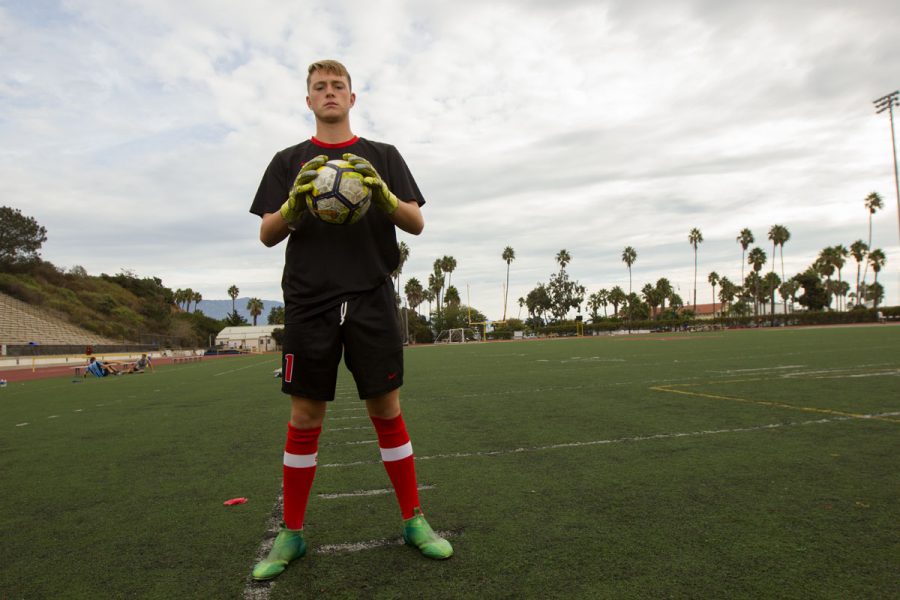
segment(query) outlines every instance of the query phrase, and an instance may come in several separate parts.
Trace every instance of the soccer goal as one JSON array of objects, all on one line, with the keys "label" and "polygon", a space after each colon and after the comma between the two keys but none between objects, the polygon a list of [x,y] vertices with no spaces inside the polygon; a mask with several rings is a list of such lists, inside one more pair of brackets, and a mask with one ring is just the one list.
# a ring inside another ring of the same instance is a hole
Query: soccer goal
[{"label": "soccer goal", "polygon": [[455,328],[441,331],[433,343],[462,344],[473,341],[478,341],[478,338],[473,330],[465,328]]}]

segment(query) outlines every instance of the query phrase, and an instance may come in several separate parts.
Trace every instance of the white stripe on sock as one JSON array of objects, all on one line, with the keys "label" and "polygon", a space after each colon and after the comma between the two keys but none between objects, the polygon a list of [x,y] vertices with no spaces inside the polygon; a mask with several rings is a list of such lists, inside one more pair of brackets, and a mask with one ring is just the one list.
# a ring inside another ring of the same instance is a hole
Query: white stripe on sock
[{"label": "white stripe on sock", "polygon": [[283,464],[288,467],[295,468],[304,468],[315,467],[317,463],[317,453],[306,455],[298,455],[285,452],[284,455]]},{"label": "white stripe on sock", "polygon": [[392,462],[401,460],[413,455],[413,450],[410,440],[407,443],[401,446],[393,448],[380,448],[381,455],[384,462]]}]

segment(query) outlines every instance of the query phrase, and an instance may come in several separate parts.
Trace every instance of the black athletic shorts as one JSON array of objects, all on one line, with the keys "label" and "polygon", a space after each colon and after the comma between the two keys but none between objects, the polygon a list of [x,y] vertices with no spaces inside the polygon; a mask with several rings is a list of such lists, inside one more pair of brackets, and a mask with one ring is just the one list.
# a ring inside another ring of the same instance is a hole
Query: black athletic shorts
[{"label": "black athletic shorts", "polygon": [[401,387],[403,378],[403,347],[392,282],[388,279],[383,285],[334,307],[285,325],[282,364],[282,389],[284,393],[317,400],[330,401],[334,399],[338,369],[343,350],[345,364],[353,375],[360,399],[376,397]]}]

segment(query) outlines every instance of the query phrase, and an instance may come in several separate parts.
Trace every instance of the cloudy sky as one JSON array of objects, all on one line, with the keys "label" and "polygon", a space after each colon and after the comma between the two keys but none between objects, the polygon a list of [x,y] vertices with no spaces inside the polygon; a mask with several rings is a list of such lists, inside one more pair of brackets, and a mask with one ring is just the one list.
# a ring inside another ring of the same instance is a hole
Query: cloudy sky
[{"label": "cloudy sky", "polygon": [[[865,196],[877,190],[886,206],[873,217],[873,243],[889,257],[881,276],[889,303],[900,304],[900,246],[888,117],[874,114],[873,100],[900,88],[900,14],[893,0],[807,1],[636,0],[547,2],[502,0],[429,3],[399,0],[352,2],[158,0],[0,1],[0,203],[21,209],[49,230],[41,256],[61,267],[83,266],[93,275],[130,269],[141,276],[158,276],[171,288],[191,287],[208,299],[223,299],[232,283],[245,295],[279,300],[284,245],[268,250],[258,240],[259,218],[247,212],[263,171],[275,152],[311,136],[314,125],[305,103],[305,68],[317,58],[337,58],[349,67],[358,99],[350,118],[355,134],[398,146],[426,197],[426,230],[418,237],[400,234],[412,251],[403,275],[425,281],[435,259],[448,254],[457,259],[451,282],[492,320],[503,316],[504,246],[516,250],[510,273],[509,312],[517,317],[516,301],[557,269],[555,254],[565,248],[573,259],[567,270],[591,292],[629,283],[621,250],[634,246],[633,288],[667,276],[688,303],[693,289],[693,251],[687,239],[691,228],[700,228],[698,302],[710,302],[709,271],[740,281],[741,248],[734,238],[747,226],[771,258],[768,229],[782,223],[792,233],[783,255],[789,276],[807,267],[823,247],[869,238]],[[855,263],[850,259],[843,278],[855,278]]]}]

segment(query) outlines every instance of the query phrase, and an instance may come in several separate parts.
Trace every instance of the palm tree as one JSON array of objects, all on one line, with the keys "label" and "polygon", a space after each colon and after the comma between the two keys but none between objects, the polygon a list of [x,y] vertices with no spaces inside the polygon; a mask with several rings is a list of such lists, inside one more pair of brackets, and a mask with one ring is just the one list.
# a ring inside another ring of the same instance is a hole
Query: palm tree
[{"label": "palm tree", "polygon": [[621,259],[627,266],[629,273],[629,294],[633,293],[632,292],[632,266],[636,260],[637,254],[635,249],[630,246],[626,246],[622,253]]},{"label": "palm tree", "polygon": [[422,302],[424,300],[423,289],[421,284],[417,278],[413,277],[407,280],[404,291],[407,301],[407,305],[411,310],[416,311],[416,309]]},{"label": "palm tree", "polygon": [[250,313],[253,319],[253,326],[257,326],[257,317],[263,312],[264,306],[262,300],[255,298],[249,298],[246,308]]},{"label": "palm tree", "polygon": [[660,311],[661,313],[665,311],[666,300],[672,296],[674,290],[670,282],[667,278],[659,278],[655,285],[660,303]]},{"label": "palm tree", "polygon": [[832,298],[834,290],[831,283],[831,277],[835,270],[834,257],[835,251],[833,247],[825,247],[819,254],[813,265],[815,271],[826,278],[825,287],[828,297],[828,302],[827,307],[830,308]]},{"label": "palm tree", "polygon": [[615,286],[610,290],[608,300],[610,304],[612,304],[614,312],[614,316],[618,316],[618,309],[619,305],[624,303],[627,297],[623,290],[619,286]]},{"label": "palm tree", "polygon": [[572,259],[570,253],[565,249],[561,249],[558,253],[555,258],[560,266],[561,270],[564,270],[566,266],[570,263]]},{"label": "palm tree", "polygon": [[[866,197],[864,202],[867,210],[869,211],[868,226],[868,248],[872,248],[872,218],[876,211],[883,208],[883,201],[878,193],[872,192]],[[871,261],[870,261],[865,264],[862,280],[864,284],[866,277],[867,269]]]},{"label": "palm tree", "polygon": [[227,293],[232,299],[233,310],[232,313],[236,315],[235,301],[239,294],[239,289],[236,285],[232,285],[232,286],[228,288]]},{"label": "palm tree", "polygon": [[715,305],[716,295],[716,287],[720,281],[720,277],[717,272],[714,271],[708,274],[708,281],[711,285],[713,289],[713,317],[715,317],[716,309]]},{"label": "palm tree", "polygon": [[609,303],[609,296],[610,292],[604,288],[599,290],[596,294],[598,301],[604,310],[604,318],[608,317],[606,308]]},{"label": "palm tree", "polygon": [[434,293],[437,314],[440,315],[442,311],[441,307],[443,288],[445,279],[441,271],[439,266],[436,261],[434,272],[429,275],[428,284],[428,288]]},{"label": "palm tree", "polygon": [[[428,302],[429,317],[429,321],[431,321],[432,315],[432,304],[436,299],[434,289],[430,287],[424,289],[423,294],[423,300]],[[429,278],[429,286],[432,282],[432,275]]]},{"label": "palm tree", "polygon": [[774,266],[776,249],[779,245],[781,248],[781,279],[784,280],[783,248],[785,243],[790,239],[790,232],[784,225],[773,225],[769,231],[768,237],[773,243],[773,266],[772,270],[774,271]]},{"label": "palm tree", "polygon": [[198,303],[203,300],[202,294],[199,292],[195,292],[192,294],[192,298],[194,302],[194,312],[196,312]]},{"label": "palm tree", "polygon": [[720,313],[725,314],[725,305],[730,303],[733,299],[736,293],[735,285],[725,276],[722,276],[719,281],[720,290],[719,293],[719,299],[722,305],[720,308]]},{"label": "palm tree", "polygon": [[506,314],[508,294],[509,277],[510,265],[513,260],[515,260],[515,254],[514,250],[510,245],[504,248],[501,256],[507,265],[506,283],[504,299],[503,321],[506,321]]},{"label": "palm tree", "polygon": [[441,271],[448,275],[446,284],[447,283],[448,288],[451,285],[452,273],[455,269],[457,265],[457,262],[455,258],[451,256],[445,256],[440,259],[440,263]]},{"label": "palm tree", "polygon": [[392,274],[392,276],[395,280],[395,289],[399,292],[401,288],[400,281],[400,276],[403,268],[409,257],[410,251],[409,247],[405,242],[401,241],[398,244],[398,250],[399,258],[398,265]]},{"label": "palm tree", "polygon": [[754,301],[754,314],[758,316],[759,312],[758,302],[759,296],[760,277],[759,273],[767,261],[766,253],[760,247],[754,247],[749,253],[747,257],[748,264],[752,265],[756,277],[754,279],[755,286]]},{"label": "palm tree", "polygon": [[846,262],[846,258],[849,256],[849,252],[847,248],[840,244],[833,247],[832,250],[831,260],[838,273],[838,285],[837,289],[843,293],[838,293],[838,311],[842,310],[842,297],[846,295],[846,292],[843,292],[844,286],[842,279],[841,271]]},{"label": "palm tree", "polygon": [[796,293],[800,289],[800,284],[794,279],[782,283],[779,288],[779,292],[782,297],[785,304],[785,314],[787,314],[787,302],[790,298],[792,304],[791,311],[793,311],[793,304]]},{"label": "palm tree", "polygon": [[517,318],[521,320],[521,312],[522,308],[526,305],[526,301],[524,297],[520,297],[517,302],[519,306],[519,312]]},{"label": "palm tree", "polygon": [[703,242],[702,234],[698,228],[692,228],[689,234],[689,241],[694,250],[694,277],[693,300],[693,310],[696,315],[696,298],[697,276],[697,252],[699,244]]},{"label": "palm tree", "polygon": [[745,283],[744,280],[744,273],[745,255],[748,248],[755,240],[750,228],[743,228],[735,240],[740,244],[742,248],[741,271],[741,286],[743,287]]},{"label": "palm tree", "polygon": [[[886,256],[882,249],[873,249],[868,255],[868,261],[871,265],[873,270],[874,276],[873,288],[877,290],[878,286],[877,278],[878,274],[886,262]],[[874,296],[874,308],[878,309],[878,295],[877,292]]]},{"label": "palm tree", "polygon": [[762,282],[764,288],[765,296],[771,304],[771,315],[774,319],[775,309],[775,293],[781,283],[781,280],[777,274],[772,270],[763,277]]},{"label": "palm tree", "polygon": [[856,285],[855,291],[856,303],[860,304],[860,272],[861,264],[867,255],[869,247],[863,240],[857,240],[850,246],[850,253],[857,262]]}]

